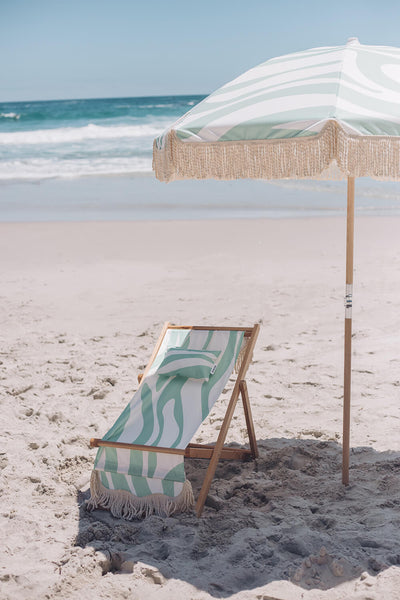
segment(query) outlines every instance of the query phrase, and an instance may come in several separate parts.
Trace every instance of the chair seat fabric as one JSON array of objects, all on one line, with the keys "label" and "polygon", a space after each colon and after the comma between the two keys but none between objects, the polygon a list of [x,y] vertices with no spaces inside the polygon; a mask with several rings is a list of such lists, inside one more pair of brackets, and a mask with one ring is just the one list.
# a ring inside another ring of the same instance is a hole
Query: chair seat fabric
[{"label": "chair seat fabric", "polygon": [[[142,381],[140,387],[115,423],[102,439],[108,441],[144,445],[155,447],[184,449],[190,442],[203,421],[222,392],[233,370],[242,346],[244,336],[242,331],[199,330],[193,329],[168,329],[155,359],[147,375]],[[100,506],[110,509],[114,515],[130,518],[152,513],[169,514],[189,508],[194,502],[190,483],[186,480],[184,468],[184,456],[159,452],[100,447],[96,456],[91,485],[92,495],[89,508]],[[159,371],[170,348],[203,351],[207,351],[218,360],[212,362],[216,371],[207,379],[186,377],[180,373],[167,376]]]}]

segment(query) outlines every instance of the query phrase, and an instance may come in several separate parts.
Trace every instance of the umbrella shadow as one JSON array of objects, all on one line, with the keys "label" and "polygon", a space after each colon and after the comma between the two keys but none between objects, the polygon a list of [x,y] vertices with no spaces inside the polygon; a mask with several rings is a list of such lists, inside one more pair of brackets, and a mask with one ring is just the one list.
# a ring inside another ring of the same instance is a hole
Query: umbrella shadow
[{"label": "umbrella shadow", "polygon": [[[80,518],[76,546],[92,546],[109,557],[103,564],[103,573],[111,572],[121,576],[141,569],[141,574],[159,584],[171,578],[185,581],[215,597],[225,598],[243,590],[251,590],[274,581],[286,580],[305,589],[329,589],[350,580],[374,576],[393,565],[400,565],[400,454],[392,452],[379,453],[368,447],[353,448],[351,457],[350,486],[341,485],[341,447],[336,442],[279,438],[259,441],[260,458],[248,462],[220,461],[203,515],[199,520],[192,514],[181,514],[166,518],[152,516],[147,519],[127,522],[113,517],[106,511],[87,512],[84,501],[89,495],[89,491],[79,492]],[[186,460],[186,471],[196,495],[200,489],[208,461]]]}]

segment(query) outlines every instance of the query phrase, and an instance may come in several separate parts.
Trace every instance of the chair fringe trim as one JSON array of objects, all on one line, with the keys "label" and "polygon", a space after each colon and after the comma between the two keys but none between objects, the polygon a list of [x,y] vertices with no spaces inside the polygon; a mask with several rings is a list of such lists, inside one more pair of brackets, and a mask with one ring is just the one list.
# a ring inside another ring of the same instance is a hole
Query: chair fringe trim
[{"label": "chair fringe trim", "polygon": [[109,510],[113,516],[128,520],[144,518],[154,514],[161,516],[169,516],[175,513],[182,512],[188,512],[193,508],[194,500],[191,483],[187,480],[184,482],[182,491],[177,497],[172,498],[163,494],[154,494],[142,497],[138,497],[125,490],[115,490],[107,489],[101,482],[97,471],[93,470],[90,482],[91,498],[86,501],[86,507],[89,511],[100,508]]},{"label": "chair fringe trim", "polygon": [[288,178],[303,179],[343,179],[349,177],[369,176],[376,179],[400,180],[400,137],[390,136],[360,136],[347,134],[337,121],[329,120],[318,135],[308,137],[270,140],[249,140],[226,142],[188,142],[180,140],[173,129],[168,131],[162,141],[162,148],[156,139],[153,146],[153,168],[158,179],[165,182],[182,179],[204,179],[209,178],[228,180],[243,178],[260,179],[281,179]]}]

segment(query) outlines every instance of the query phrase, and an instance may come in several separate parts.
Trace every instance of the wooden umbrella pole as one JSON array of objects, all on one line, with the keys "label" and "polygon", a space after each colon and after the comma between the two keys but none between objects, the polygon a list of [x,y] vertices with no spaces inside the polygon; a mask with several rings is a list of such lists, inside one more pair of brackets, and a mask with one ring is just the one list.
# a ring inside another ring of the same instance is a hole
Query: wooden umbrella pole
[{"label": "wooden umbrella pole", "polygon": [[342,470],[342,482],[345,486],[349,484],[349,465],[350,443],[350,415],[351,393],[351,375],[352,341],[352,303],[353,281],[354,232],[354,201],[355,177],[348,177],[347,192],[347,228],[346,251],[346,287],[345,310],[345,333],[344,356],[344,390],[343,413],[343,447]]}]

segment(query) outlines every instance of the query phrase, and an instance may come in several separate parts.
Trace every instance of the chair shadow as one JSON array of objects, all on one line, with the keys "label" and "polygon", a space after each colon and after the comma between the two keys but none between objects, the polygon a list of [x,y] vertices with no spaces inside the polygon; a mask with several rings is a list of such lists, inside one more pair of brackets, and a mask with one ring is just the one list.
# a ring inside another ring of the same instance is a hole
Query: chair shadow
[{"label": "chair shadow", "polygon": [[[79,529],[75,544],[82,547],[89,546],[105,553],[110,559],[104,563],[103,571],[117,574],[132,573],[139,562],[150,566],[147,576],[160,580],[171,578],[183,580],[217,598],[225,598],[243,590],[250,590],[274,581],[286,580],[305,589],[329,589],[367,573],[374,576],[393,565],[400,565],[400,454],[392,452],[379,453],[368,447],[353,448],[351,455],[350,486],[341,485],[341,446],[332,441],[281,439],[258,440],[260,455],[255,461],[220,461],[203,515],[199,520],[194,514],[181,514],[164,518],[153,515],[144,520],[128,521],[112,517],[109,512],[98,510],[87,512],[84,500],[90,496],[89,490],[77,493],[80,510]],[[208,461],[187,459],[185,463],[188,479],[192,482],[195,498],[201,486]]]}]

